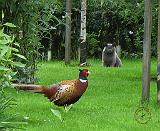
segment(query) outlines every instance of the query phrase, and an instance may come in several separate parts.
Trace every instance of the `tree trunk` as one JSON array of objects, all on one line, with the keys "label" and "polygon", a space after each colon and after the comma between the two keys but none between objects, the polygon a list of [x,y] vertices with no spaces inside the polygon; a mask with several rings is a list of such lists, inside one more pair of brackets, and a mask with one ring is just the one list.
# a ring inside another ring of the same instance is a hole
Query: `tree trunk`
[{"label": "tree trunk", "polygon": [[87,0],[82,0],[81,3],[81,25],[80,40],[80,65],[86,65],[87,50],[86,47],[86,12],[87,4]]},{"label": "tree trunk", "polygon": [[158,15],[158,36],[157,47],[157,51],[158,61],[157,64],[158,62],[157,69],[157,102],[159,106],[160,104],[160,0],[159,0],[159,4]]},{"label": "tree trunk", "polygon": [[151,0],[145,0],[145,4],[144,21],[144,34],[143,51],[143,67],[142,84],[142,103],[146,101],[149,102],[150,90],[150,65],[151,61],[150,63],[151,47],[151,31],[152,19],[151,4]]},{"label": "tree trunk", "polygon": [[70,59],[71,45],[71,12],[72,4],[72,0],[66,0],[66,25],[65,40],[65,64],[69,64],[70,63]]}]

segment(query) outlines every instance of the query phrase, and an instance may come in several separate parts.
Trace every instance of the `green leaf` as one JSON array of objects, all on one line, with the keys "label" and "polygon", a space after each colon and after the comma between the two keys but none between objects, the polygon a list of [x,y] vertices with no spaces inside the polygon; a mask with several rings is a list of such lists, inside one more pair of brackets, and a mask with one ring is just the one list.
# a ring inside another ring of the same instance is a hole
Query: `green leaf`
[{"label": "green leaf", "polygon": [[8,50],[6,54],[6,59],[9,59],[10,58],[12,54],[10,46],[9,48],[8,46]]},{"label": "green leaf", "polygon": [[59,118],[62,123],[63,118],[62,120],[62,116],[60,112],[61,111],[51,109],[52,113],[57,117]]},{"label": "green leaf", "polygon": [[13,72],[9,74],[12,76],[12,77],[16,75],[17,73],[18,72]]},{"label": "green leaf", "polygon": [[66,113],[72,108],[73,104],[72,104],[68,106],[65,106],[65,111]]},{"label": "green leaf", "polygon": [[4,25],[10,27],[17,27],[12,23],[8,23],[8,22],[2,25]]},{"label": "green leaf", "polygon": [[0,66],[0,71],[6,71],[10,70],[10,69],[3,66]]},{"label": "green leaf", "polygon": [[11,36],[10,36],[6,34],[4,34],[4,36],[10,43],[11,39]]},{"label": "green leaf", "polygon": [[0,56],[3,57],[7,52],[9,48],[6,46],[4,47],[3,47],[0,53]]},{"label": "green leaf", "polygon": [[1,45],[4,44],[2,45],[9,43],[9,41],[7,40],[0,40],[0,45]]},{"label": "green leaf", "polygon": [[25,67],[25,64],[23,64],[20,62],[13,62],[12,65],[19,67]]},{"label": "green leaf", "polygon": [[11,50],[15,52],[19,52],[19,50],[15,48],[11,48]]},{"label": "green leaf", "polygon": [[26,60],[26,59],[23,55],[17,54],[13,54],[15,55],[22,59]]},{"label": "green leaf", "polygon": [[20,125],[25,124],[29,124],[26,122],[1,122],[1,124],[14,124],[12,125],[19,124],[17,125],[22,124]]},{"label": "green leaf", "polygon": [[1,61],[8,63],[12,63],[14,62],[10,59],[6,59],[2,58]]},{"label": "green leaf", "polygon": [[10,43],[14,43],[13,42],[15,38],[16,37],[12,36],[11,39]]},{"label": "green leaf", "polygon": [[16,43],[12,43],[15,45],[19,47],[20,47],[19,43],[15,42]]},{"label": "green leaf", "polygon": [[2,21],[4,17],[4,13],[2,9]]},{"label": "green leaf", "polygon": [[8,46],[4,45],[0,45],[0,49],[2,49]]},{"label": "green leaf", "polygon": [[104,0],[101,0],[101,8],[103,6],[104,2]]}]

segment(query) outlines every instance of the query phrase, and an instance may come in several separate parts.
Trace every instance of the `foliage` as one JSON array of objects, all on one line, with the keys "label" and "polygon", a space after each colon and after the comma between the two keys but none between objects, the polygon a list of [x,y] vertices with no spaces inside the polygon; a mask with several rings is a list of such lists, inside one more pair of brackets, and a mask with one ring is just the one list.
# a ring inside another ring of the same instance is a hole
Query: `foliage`
[{"label": "foliage", "polygon": [[[115,1],[111,0],[88,0],[87,13],[87,31],[88,57],[96,57],[101,58],[101,52],[106,43],[111,42],[117,45],[121,45],[122,53],[123,57],[141,57],[142,51],[143,38],[144,28],[144,0],[137,0],[134,2],[131,0],[119,0]],[[78,49],[80,41],[79,42],[80,30],[80,1],[73,1],[72,16],[72,36],[71,41],[72,47],[72,51],[71,58],[78,58]],[[53,43],[52,46],[53,54],[53,58],[57,58],[62,59],[64,58],[64,32],[63,34],[64,27],[61,26],[56,32],[51,34]],[[156,56],[157,22],[157,5],[156,1],[153,1],[153,22],[152,45],[152,56]],[[63,20],[65,7],[62,8],[64,9],[59,11],[56,15],[59,19]],[[64,6],[64,1],[63,4]]]},{"label": "foliage", "polygon": [[[18,72],[16,76],[18,82],[32,83],[37,79],[33,76],[35,76],[35,72],[37,68],[37,65],[38,61],[42,58],[43,60],[43,53],[45,49],[44,46],[46,47],[50,47],[50,45],[53,41],[52,40],[51,33],[55,34],[57,31],[57,26],[61,24],[64,24],[54,15],[57,11],[62,9],[61,8],[62,4],[59,0],[55,1],[51,0],[39,0],[41,1],[29,0],[22,1],[20,0],[5,0],[2,5],[1,7],[4,11],[4,13],[6,17],[4,17],[4,21],[8,20],[17,25],[18,25],[16,29],[17,30],[12,30],[8,29],[4,31],[6,32],[15,34],[15,38],[20,45],[20,53],[25,56],[27,60],[25,68],[17,68]],[[42,42],[44,38],[46,42],[42,43]],[[19,60],[22,61],[23,63],[23,60]]]},{"label": "foliage", "polygon": [[[122,55],[124,54],[128,54],[123,57],[141,57],[142,51],[143,51],[142,47],[143,43],[144,23],[144,1],[142,0],[137,0],[134,2],[131,0],[119,0],[115,1],[111,0],[90,0],[88,1],[87,12],[87,32],[88,56],[91,57],[96,57],[100,58],[101,56],[101,51],[107,42],[111,42],[116,44],[117,45],[121,45],[121,48],[124,53],[122,53]],[[80,2],[78,1],[73,1],[72,16],[72,58],[77,58],[78,54],[77,52],[79,44],[80,20]],[[152,46],[151,51],[152,49],[152,56],[156,56],[157,32],[157,9],[158,9],[156,1],[154,0],[152,9],[153,13],[153,21]],[[61,42],[57,42],[59,43],[63,43],[64,39],[61,39]],[[54,50],[59,50],[58,46],[57,48],[54,48]],[[62,56],[63,59],[64,54],[64,50]],[[95,40],[97,41],[95,44]]]},{"label": "foliage", "polygon": [[8,116],[6,113],[7,111],[7,109],[9,109],[15,105],[15,102],[12,98],[6,97],[0,93],[0,130],[3,131],[17,129],[24,129],[24,125],[28,124],[25,122],[15,122],[14,120],[16,117],[16,115],[12,115],[14,114]]},{"label": "foliage", "polygon": [[88,55],[92,57],[97,56],[100,54],[101,54],[102,50],[100,46],[99,45],[100,43],[101,42],[96,39],[97,37],[97,35],[93,33],[91,34],[87,34],[87,43],[88,51]]},{"label": "foliage", "polygon": [[2,21],[0,24],[0,130],[6,130],[12,128],[18,128],[17,126],[20,124],[11,122],[8,121],[15,117],[12,116],[6,117],[6,109],[8,109],[12,104],[13,106],[13,99],[11,98],[6,97],[4,93],[4,88],[9,87],[11,87],[11,83],[13,76],[17,73],[14,70],[15,67],[24,67],[24,64],[21,63],[16,61],[17,58],[23,59],[26,60],[26,59],[23,55],[19,54],[19,49],[18,51],[19,45],[19,44],[15,42],[15,37],[13,36],[8,35],[5,33],[4,32],[4,26],[10,27],[11,28],[16,27],[14,24],[10,23],[3,23],[4,14],[2,12]]},{"label": "foliage", "polygon": [[[10,86],[10,81],[11,81],[13,76],[17,73],[13,71],[14,66],[15,67],[24,67],[24,64],[21,63],[16,61],[16,57],[18,57],[18,58],[26,60],[26,58],[22,55],[19,54],[19,50],[17,49],[19,46],[20,45],[16,42],[14,42],[14,36],[11,36],[4,33],[4,28],[1,28],[0,31],[0,88],[1,86],[0,91],[3,92],[3,88],[9,86]],[[4,23],[6,24],[0,23],[0,25],[1,27],[6,26],[11,27],[15,27],[15,25],[11,23]],[[2,16],[3,18],[3,15]]]}]

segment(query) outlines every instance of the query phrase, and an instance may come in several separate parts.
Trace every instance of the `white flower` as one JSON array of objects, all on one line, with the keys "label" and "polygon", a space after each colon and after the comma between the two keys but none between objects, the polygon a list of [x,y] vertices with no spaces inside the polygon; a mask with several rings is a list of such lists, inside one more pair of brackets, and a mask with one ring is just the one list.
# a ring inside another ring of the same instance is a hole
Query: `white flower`
[{"label": "white flower", "polygon": [[137,7],[141,6],[139,5],[141,4],[137,3]]},{"label": "white flower", "polygon": [[133,32],[131,31],[129,31],[129,34],[133,34]]}]

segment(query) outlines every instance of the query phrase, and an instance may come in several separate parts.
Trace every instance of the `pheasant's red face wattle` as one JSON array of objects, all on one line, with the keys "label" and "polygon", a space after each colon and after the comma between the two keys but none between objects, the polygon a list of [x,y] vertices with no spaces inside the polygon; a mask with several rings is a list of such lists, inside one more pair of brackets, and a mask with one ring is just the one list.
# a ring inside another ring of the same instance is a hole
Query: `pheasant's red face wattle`
[{"label": "pheasant's red face wattle", "polygon": [[88,69],[86,69],[80,70],[82,69],[79,70],[81,75],[85,77],[89,77],[88,76],[90,73]]}]

